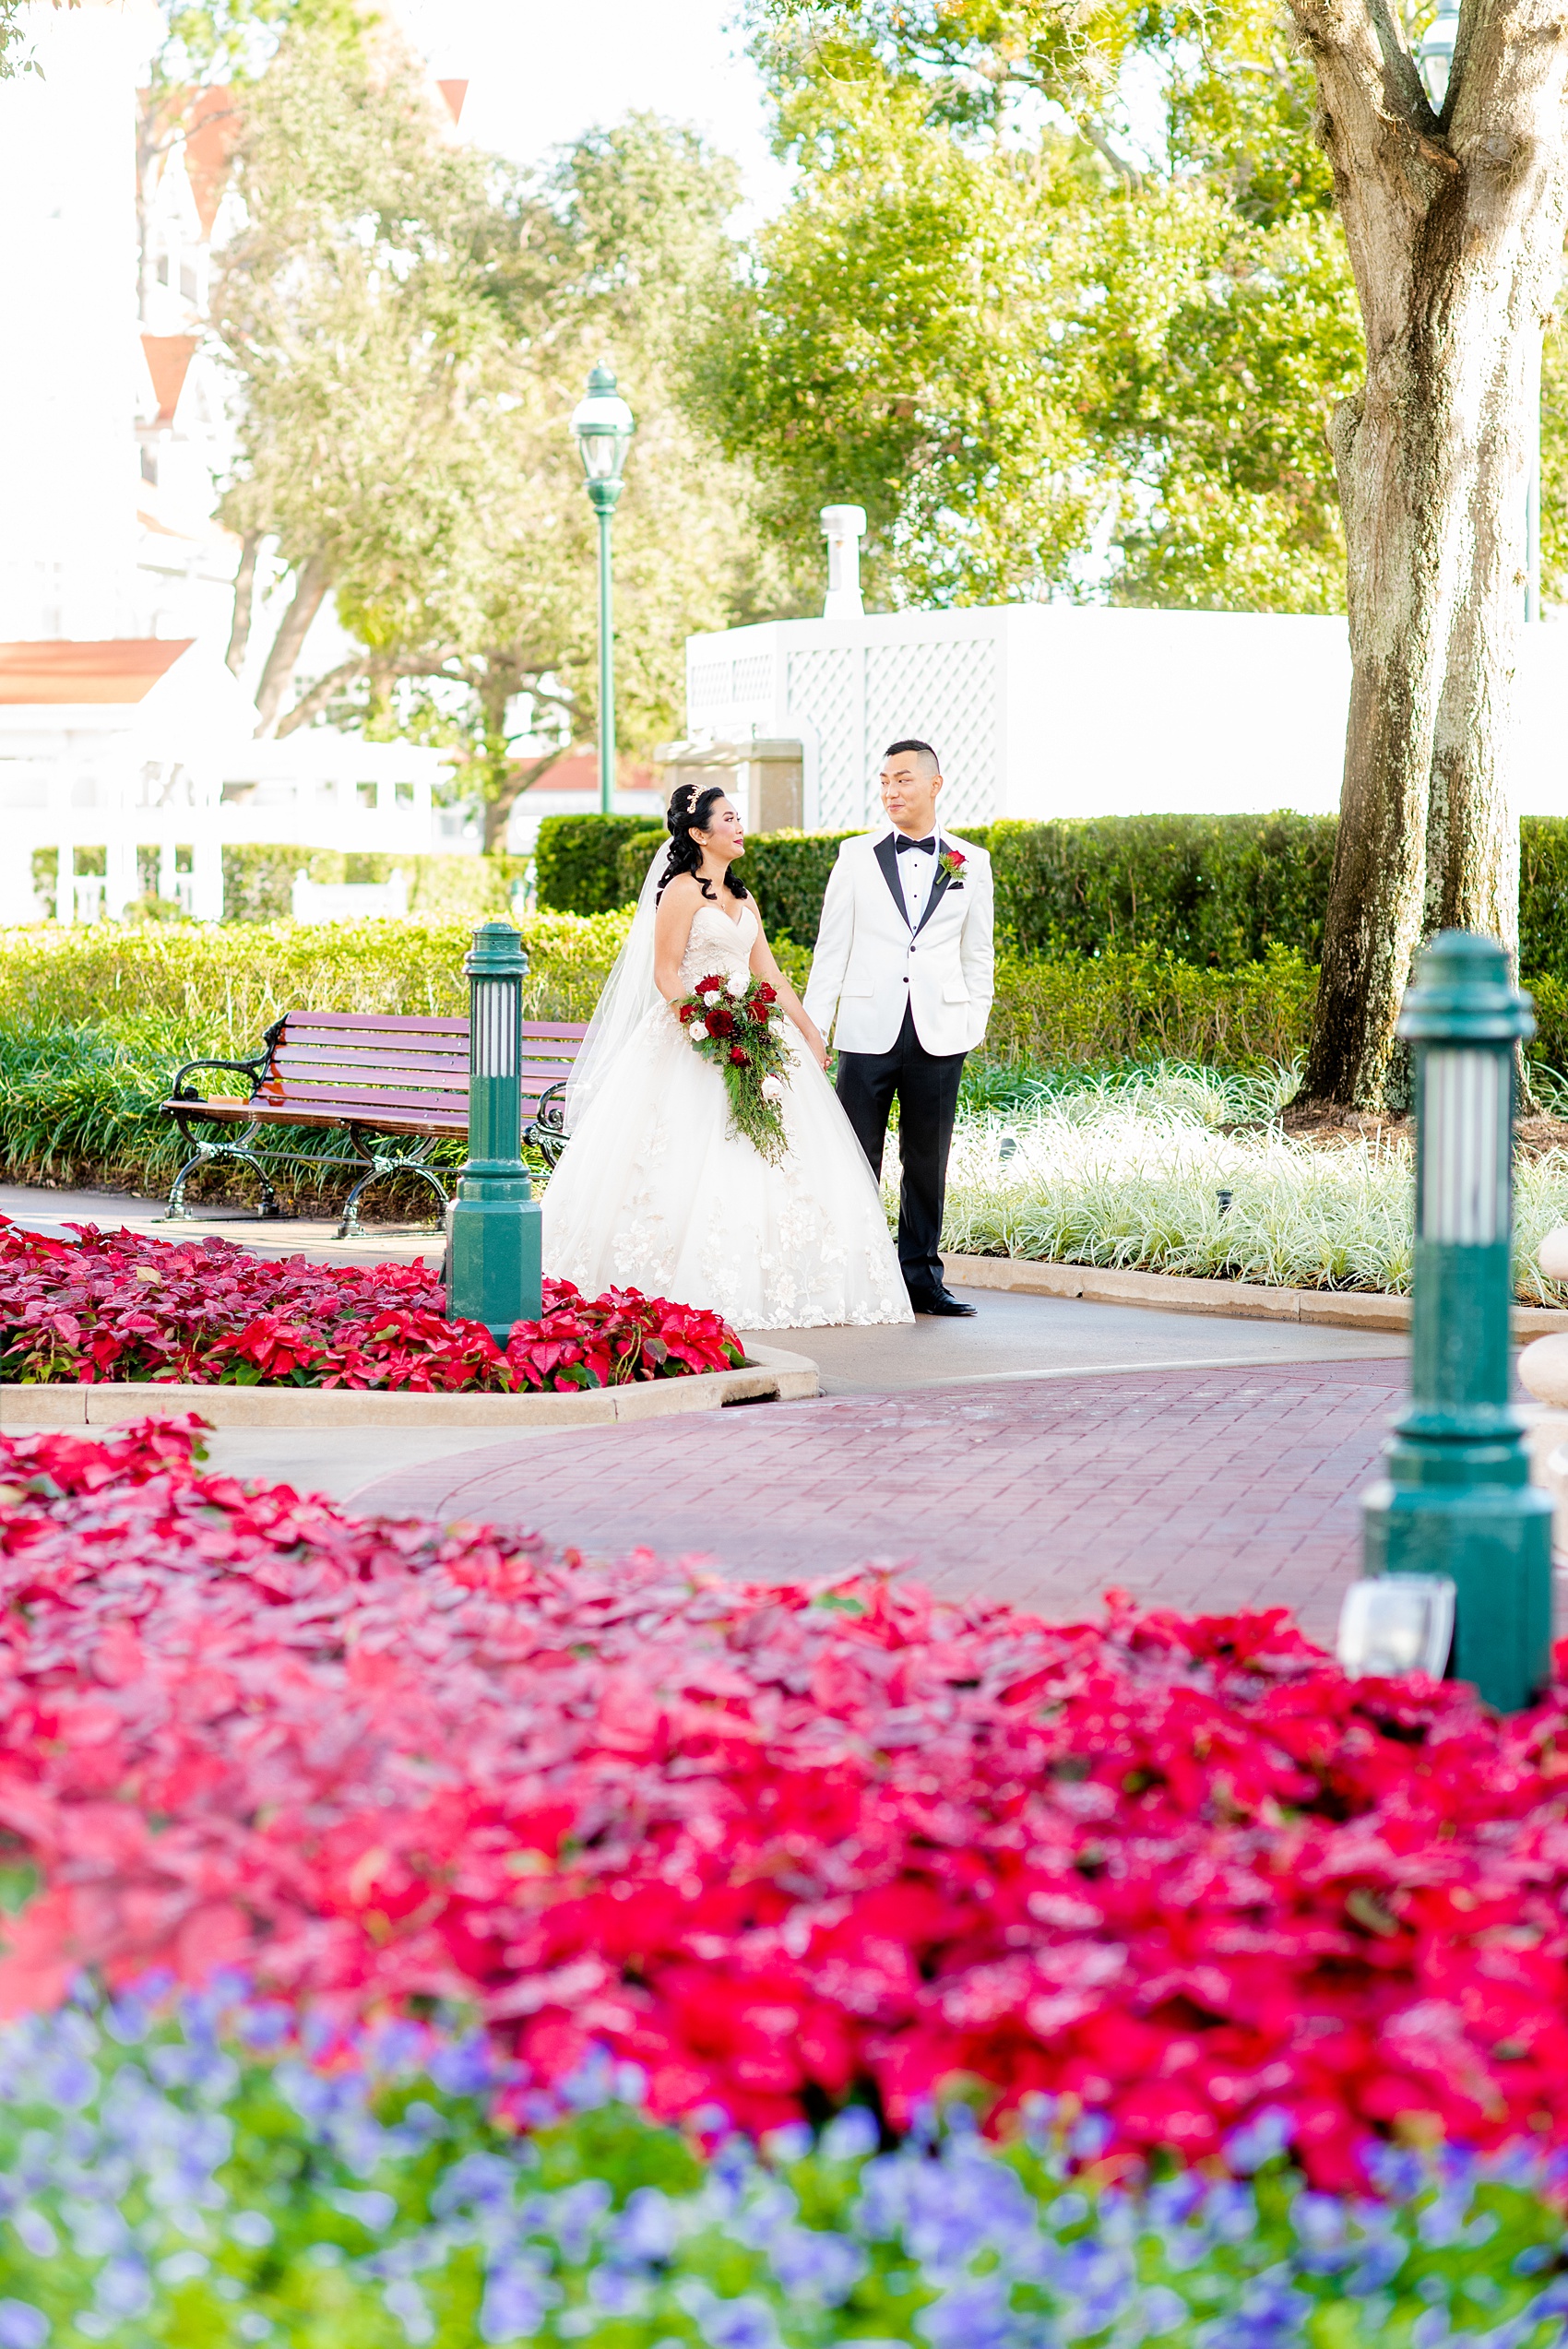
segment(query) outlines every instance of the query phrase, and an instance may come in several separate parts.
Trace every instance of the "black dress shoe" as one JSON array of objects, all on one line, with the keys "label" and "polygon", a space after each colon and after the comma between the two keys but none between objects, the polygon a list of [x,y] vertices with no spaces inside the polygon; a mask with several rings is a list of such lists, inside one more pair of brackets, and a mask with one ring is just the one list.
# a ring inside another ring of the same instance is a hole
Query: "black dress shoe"
[{"label": "black dress shoe", "polygon": [[944,1287],[939,1286],[932,1288],[910,1292],[910,1303],[915,1313],[933,1316],[970,1318],[975,1317],[977,1310],[973,1305],[960,1300]]}]

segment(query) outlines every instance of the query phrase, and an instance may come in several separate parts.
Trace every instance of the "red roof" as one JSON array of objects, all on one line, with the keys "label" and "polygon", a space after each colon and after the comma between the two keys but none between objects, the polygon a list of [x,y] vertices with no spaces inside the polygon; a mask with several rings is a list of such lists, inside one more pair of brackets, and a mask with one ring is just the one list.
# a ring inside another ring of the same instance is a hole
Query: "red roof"
[{"label": "red roof", "polygon": [[231,158],[244,128],[235,101],[237,93],[228,86],[212,86],[195,91],[185,115],[185,167],[204,232],[209,237],[228,174]]},{"label": "red roof", "polygon": [[469,84],[468,79],[439,79],[436,85],[442,95],[454,124],[457,125],[460,121]]},{"label": "red roof", "polygon": [[143,333],[141,338],[158,403],[158,421],[167,424],[172,421],[190,362],[197,346],[195,336],[155,336]]},{"label": "red roof", "polygon": [[192,645],[193,639],[133,638],[110,640],[51,640],[0,643],[0,706],[138,704]]},{"label": "red roof", "polygon": [[[569,753],[545,770],[533,788],[541,795],[559,792],[599,792],[600,785],[598,756],[595,751]],[[655,784],[652,769],[643,765],[622,766],[617,773],[615,787],[618,791],[654,791]]]}]

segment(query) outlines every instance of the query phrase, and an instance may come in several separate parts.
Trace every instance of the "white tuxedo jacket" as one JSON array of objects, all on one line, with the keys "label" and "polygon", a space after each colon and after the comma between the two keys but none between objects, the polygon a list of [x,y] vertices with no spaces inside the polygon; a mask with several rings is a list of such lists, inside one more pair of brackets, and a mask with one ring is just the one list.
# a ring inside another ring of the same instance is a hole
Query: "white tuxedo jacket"
[{"label": "white tuxedo jacket", "polygon": [[911,931],[898,874],[894,832],[889,828],[842,843],[826,892],[803,1006],[826,1038],[834,1031],[840,1050],[886,1052],[897,1039],[907,1004],[911,1006],[916,1035],[926,1051],[942,1056],[975,1049],[983,1039],[994,991],[993,899],[990,857],[957,836],[939,830],[938,853],[951,847],[966,860],[956,882],[937,871],[919,925]]}]

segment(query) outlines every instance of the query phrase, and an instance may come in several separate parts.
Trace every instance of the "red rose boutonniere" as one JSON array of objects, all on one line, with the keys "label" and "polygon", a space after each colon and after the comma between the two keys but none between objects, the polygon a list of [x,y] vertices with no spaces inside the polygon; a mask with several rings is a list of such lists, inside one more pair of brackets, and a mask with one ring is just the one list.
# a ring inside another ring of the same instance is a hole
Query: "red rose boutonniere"
[{"label": "red rose boutonniere", "polygon": [[938,860],[939,868],[950,886],[961,886],[967,860],[961,852],[952,848],[945,848],[941,851]]}]

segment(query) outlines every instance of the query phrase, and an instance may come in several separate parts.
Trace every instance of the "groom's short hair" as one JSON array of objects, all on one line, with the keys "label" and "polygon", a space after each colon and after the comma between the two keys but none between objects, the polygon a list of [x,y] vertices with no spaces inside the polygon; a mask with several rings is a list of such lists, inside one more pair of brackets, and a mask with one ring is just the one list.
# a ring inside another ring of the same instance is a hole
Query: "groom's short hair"
[{"label": "groom's short hair", "polygon": [[902,753],[918,753],[928,763],[927,774],[932,776],[940,773],[940,764],[932,746],[921,740],[912,738],[897,741],[885,751],[885,759]]}]

